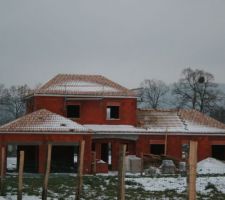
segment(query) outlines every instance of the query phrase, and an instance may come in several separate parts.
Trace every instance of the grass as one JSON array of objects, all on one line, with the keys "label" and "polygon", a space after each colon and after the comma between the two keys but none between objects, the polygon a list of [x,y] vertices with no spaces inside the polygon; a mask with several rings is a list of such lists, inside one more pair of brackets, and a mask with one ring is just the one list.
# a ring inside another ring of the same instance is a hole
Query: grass
[{"label": "grass", "polygon": [[[116,176],[99,176],[84,176],[83,184],[84,183],[82,195],[82,199],[87,200],[110,200],[117,199],[117,194],[118,180]],[[74,175],[64,174],[51,174],[49,180],[48,195],[49,199],[74,199],[75,195],[76,183],[76,178]],[[126,182],[126,199],[133,200],[142,200],[151,199],[155,200],[160,199],[187,199],[187,192],[185,191],[182,193],[178,193],[174,190],[168,190],[155,192],[146,191],[142,185],[134,181],[128,180]],[[33,175],[25,174],[24,183],[24,187],[23,194],[30,195],[39,196],[41,199],[43,176],[39,175]],[[5,180],[4,187],[4,195],[17,195],[17,189],[18,177],[14,175],[8,175]],[[211,191],[206,195],[198,194],[198,199],[225,199],[225,195],[218,191],[216,187],[212,184],[208,184],[206,188],[207,191]]]}]

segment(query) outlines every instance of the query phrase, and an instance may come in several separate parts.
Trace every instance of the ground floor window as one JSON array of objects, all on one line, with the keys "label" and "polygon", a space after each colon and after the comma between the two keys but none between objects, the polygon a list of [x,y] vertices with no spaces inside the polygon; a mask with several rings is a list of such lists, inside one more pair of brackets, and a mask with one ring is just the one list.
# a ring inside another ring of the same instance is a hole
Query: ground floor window
[{"label": "ground floor window", "polygon": [[150,144],[150,153],[152,154],[159,155],[163,155],[165,151],[165,144]]},{"label": "ground floor window", "polygon": [[220,160],[225,160],[225,145],[212,145],[212,157]]}]

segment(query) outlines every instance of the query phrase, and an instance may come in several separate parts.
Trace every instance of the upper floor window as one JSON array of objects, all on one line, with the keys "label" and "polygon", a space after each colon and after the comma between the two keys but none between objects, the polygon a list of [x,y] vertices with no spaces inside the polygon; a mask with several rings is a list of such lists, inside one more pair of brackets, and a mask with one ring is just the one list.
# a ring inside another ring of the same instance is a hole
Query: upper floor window
[{"label": "upper floor window", "polygon": [[107,119],[110,119],[108,120],[113,119],[119,119],[119,106],[107,106],[106,115],[107,113]]},{"label": "upper floor window", "polygon": [[67,117],[70,118],[80,118],[80,105],[67,105]]}]

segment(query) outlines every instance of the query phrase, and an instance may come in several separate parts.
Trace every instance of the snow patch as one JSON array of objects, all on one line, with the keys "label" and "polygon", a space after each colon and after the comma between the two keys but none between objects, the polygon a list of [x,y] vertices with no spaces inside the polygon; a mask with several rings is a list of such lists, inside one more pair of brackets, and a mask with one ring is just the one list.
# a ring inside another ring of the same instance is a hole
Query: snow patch
[{"label": "snow patch", "polygon": [[225,163],[223,163],[223,162],[210,157],[206,159],[199,162],[198,162],[197,166],[197,170],[198,174],[225,174]]}]

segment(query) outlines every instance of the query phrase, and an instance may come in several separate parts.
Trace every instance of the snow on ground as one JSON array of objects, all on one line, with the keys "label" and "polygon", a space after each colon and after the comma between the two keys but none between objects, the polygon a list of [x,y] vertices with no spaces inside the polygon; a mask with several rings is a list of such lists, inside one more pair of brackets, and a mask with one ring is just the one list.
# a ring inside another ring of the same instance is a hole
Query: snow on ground
[{"label": "snow on ground", "polygon": [[225,174],[225,163],[224,163],[221,161],[220,161],[210,157],[206,159],[199,162],[198,162],[197,166],[197,170],[198,174]]},{"label": "snow on ground", "polygon": [[[126,173],[126,181],[134,182],[141,185],[146,191],[155,192],[170,190],[174,190],[178,193],[184,193],[187,188],[187,181],[186,177],[148,177],[140,177],[140,173],[134,174]],[[225,194],[225,176],[214,176],[209,177],[203,176],[205,177],[197,177],[197,192],[204,194],[208,194],[212,191],[209,188],[207,191],[206,187],[210,184],[214,185],[217,189],[219,191]],[[225,163],[224,163],[213,158],[208,158],[201,161],[197,164],[197,170],[198,174],[225,174]],[[7,158],[7,168],[12,170],[16,168],[16,158]],[[0,197],[0,200],[13,200],[17,199],[16,195],[11,195],[7,194],[9,195],[5,197]],[[25,200],[39,200],[41,197],[34,196],[30,196],[24,195],[23,198]],[[109,174],[101,174],[101,176],[117,176],[118,173],[114,171],[115,172],[109,172]],[[126,185],[127,188],[135,186]],[[77,159],[77,157],[74,158]]]},{"label": "snow on ground", "polygon": [[[17,200],[17,196],[15,195],[9,195],[11,196],[1,197],[0,196],[0,200]],[[39,200],[42,198],[34,196],[29,196],[23,195],[23,200]]]},{"label": "snow on ground", "polygon": [[[174,190],[179,193],[180,193],[184,192],[187,188],[186,179],[185,177],[181,177],[173,178],[175,177],[158,178],[143,177],[139,178],[126,178],[127,181],[130,181],[135,182],[142,185],[145,190],[153,192],[156,191]],[[206,190],[206,186],[210,183],[216,186],[217,189],[223,193],[225,193],[225,177],[198,177],[197,180],[197,192],[199,192],[202,194],[207,194],[209,191]]]},{"label": "snow on ground", "polygon": [[185,190],[186,184],[186,180],[184,177],[178,178],[169,177],[165,178],[156,178],[144,177],[142,178],[126,178],[126,180],[127,180],[141,184],[146,191],[160,191],[171,190],[175,190],[179,192],[183,192]]}]

